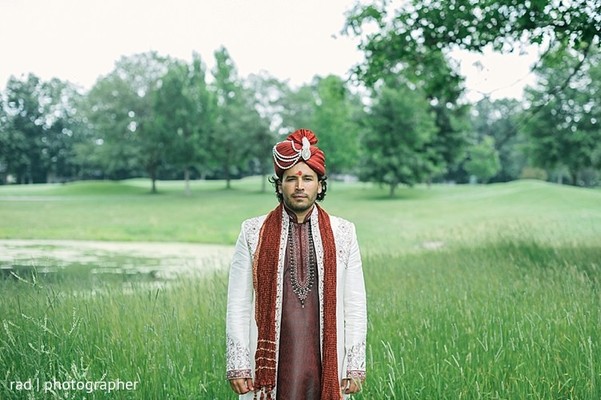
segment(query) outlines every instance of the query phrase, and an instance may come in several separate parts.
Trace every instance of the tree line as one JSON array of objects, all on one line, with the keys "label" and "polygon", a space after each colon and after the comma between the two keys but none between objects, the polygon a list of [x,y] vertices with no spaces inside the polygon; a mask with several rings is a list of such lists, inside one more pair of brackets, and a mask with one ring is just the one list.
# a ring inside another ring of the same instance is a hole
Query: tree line
[{"label": "tree line", "polygon": [[[22,78],[11,77],[0,95],[0,182],[17,184],[93,179],[122,179],[144,176],[150,178],[153,192],[159,179],[183,179],[189,192],[189,179],[224,179],[229,188],[233,179],[251,175],[271,174],[271,146],[284,135],[302,127],[315,131],[327,156],[328,174],[333,178],[351,177],[385,184],[393,195],[397,186],[437,182],[498,182],[524,178],[535,178],[586,186],[598,185],[601,167],[601,63],[598,32],[583,31],[576,18],[588,18],[588,14],[571,15],[574,34],[550,45],[535,70],[537,83],[527,89],[523,100],[486,98],[473,104],[466,100],[464,82],[446,51],[454,46],[477,51],[491,44],[502,47],[524,37],[523,31],[534,22],[520,19],[511,22],[526,24],[519,39],[497,27],[501,2],[481,2],[479,30],[463,29],[473,16],[462,2],[413,2],[411,6],[389,14],[373,5],[358,7],[348,18],[348,30],[361,38],[366,60],[348,80],[338,76],[315,77],[310,83],[294,87],[265,73],[240,78],[234,61],[224,47],[214,52],[214,68],[209,72],[199,53],[188,62],[151,52],[122,57],[108,75],[100,77],[92,88],[86,91],[60,79],[44,81],[32,74]],[[376,34],[363,34],[363,26],[374,21],[380,26]],[[521,11],[522,2],[508,2],[515,12]],[[524,13],[531,18],[542,18],[543,14]],[[454,3],[454,9],[434,7]],[[534,35],[527,39],[531,44],[540,38]]]}]

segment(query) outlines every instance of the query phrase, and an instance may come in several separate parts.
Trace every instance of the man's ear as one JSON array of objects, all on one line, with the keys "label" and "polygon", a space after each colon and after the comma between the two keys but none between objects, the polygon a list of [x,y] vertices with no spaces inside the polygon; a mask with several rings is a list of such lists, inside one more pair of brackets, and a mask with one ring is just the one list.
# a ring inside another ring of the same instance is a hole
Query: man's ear
[{"label": "man's ear", "polygon": [[318,189],[317,193],[320,194],[321,194],[321,193],[323,189],[323,185],[321,180],[319,180],[318,185]]}]

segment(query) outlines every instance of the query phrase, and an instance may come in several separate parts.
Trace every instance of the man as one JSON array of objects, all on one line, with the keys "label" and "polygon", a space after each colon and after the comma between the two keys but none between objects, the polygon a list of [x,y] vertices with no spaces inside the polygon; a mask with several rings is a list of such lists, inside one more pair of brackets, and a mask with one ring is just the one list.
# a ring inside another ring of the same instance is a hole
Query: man
[{"label": "man", "polygon": [[324,198],[326,191],[325,155],[316,145],[317,139],[311,131],[301,128],[273,147],[274,175],[273,181],[280,205],[268,215],[244,220],[230,268],[226,324],[227,348],[227,377],[233,390],[244,398],[295,400],[337,400],[359,391],[365,377],[366,301],[361,259],[354,225],[346,220],[328,215],[316,202]]}]

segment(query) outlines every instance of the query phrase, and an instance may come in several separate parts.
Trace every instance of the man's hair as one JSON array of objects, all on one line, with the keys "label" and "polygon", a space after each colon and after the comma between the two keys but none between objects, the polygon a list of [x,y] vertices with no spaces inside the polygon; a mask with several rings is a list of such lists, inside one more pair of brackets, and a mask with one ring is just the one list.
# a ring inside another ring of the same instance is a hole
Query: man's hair
[{"label": "man's hair", "polygon": [[[279,192],[278,187],[282,182],[281,178],[274,174],[268,179],[270,183],[272,183],[274,187],[276,196],[280,204],[283,200],[283,195]],[[318,193],[316,197],[316,201],[322,201],[325,197],[327,189],[327,175],[318,175],[318,180],[322,185],[322,189],[321,193]]]}]

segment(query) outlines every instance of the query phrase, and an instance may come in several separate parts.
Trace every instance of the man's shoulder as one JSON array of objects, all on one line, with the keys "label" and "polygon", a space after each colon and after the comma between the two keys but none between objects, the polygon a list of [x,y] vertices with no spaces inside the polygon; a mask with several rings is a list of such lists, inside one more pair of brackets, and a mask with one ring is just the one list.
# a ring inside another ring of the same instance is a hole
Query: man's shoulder
[{"label": "man's shoulder", "polygon": [[348,225],[348,224],[352,225],[354,224],[350,221],[342,217],[337,216],[329,214],[330,220],[333,223],[339,224],[343,224]]},{"label": "man's shoulder", "polygon": [[247,234],[255,231],[258,233],[267,215],[266,214],[264,215],[257,216],[244,220],[242,223],[242,228]]},{"label": "man's shoulder", "polygon": [[331,224],[333,229],[334,229],[338,228],[347,231],[345,230],[350,230],[354,229],[354,223],[344,218],[336,216],[330,215],[329,214]]},{"label": "man's shoulder", "polygon": [[254,223],[258,221],[258,222],[262,222],[266,218],[267,214],[262,214],[264,215],[255,216],[244,220],[243,223],[243,224]]},{"label": "man's shoulder", "polygon": [[341,249],[347,249],[343,251],[347,251],[352,244],[356,241],[356,232],[354,223],[346,219],[339,217],[330,215],[330,222],[335,241],[337,246]]}]

